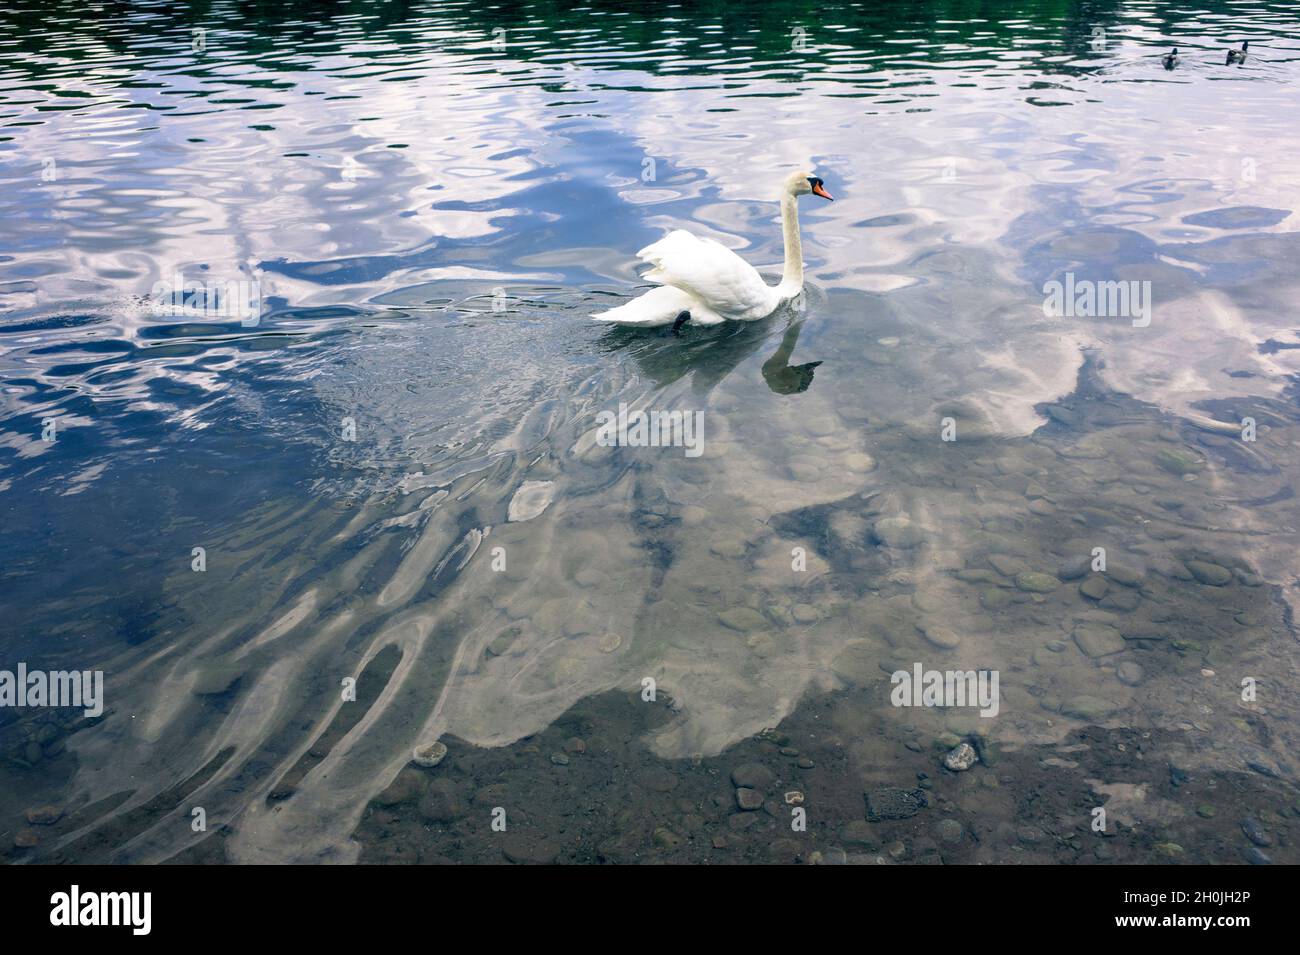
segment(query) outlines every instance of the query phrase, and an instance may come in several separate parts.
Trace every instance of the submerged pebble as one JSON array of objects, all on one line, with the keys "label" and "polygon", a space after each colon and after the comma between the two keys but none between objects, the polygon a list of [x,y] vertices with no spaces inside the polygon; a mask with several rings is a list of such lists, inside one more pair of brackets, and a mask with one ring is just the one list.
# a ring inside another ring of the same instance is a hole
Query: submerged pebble
[{"label": "submerged pebble", "polygon": [[981,592],[980,597],[981,604],[985,609],[994,611],[1003,609],[1011,604],[1012,598],[1005,592],[999,589],[991,588]]},{"label": "submerged pebble", "polygon": [[1105,580],[1098,576],[1094,576],[1085,581],[1079,588],[1081,594],[1094,600],[1100,601],[1106,594],[1108,586]]},{"label": "submerged pebble", "polygon": [[759,612],[747,607],[736,607],[724,611],[718,615],[719,621],[728,628],[741,632],[749,632],[754,630],[765,629],[768,625],[766,620]]},{"label": "submerged pebble", "polygon": [[963,742],[947,754],[943,761],[944,766],[953,772],[962,772],[971,768],[979,760],[975,749],[969,743]]},{"label": "submerged pebble", "polygon": [[795,621],[800,624],[810,624],[816,622],[819,618],[819,614],[815,606],[808,604],[796,604],[792,609],[792,616]]},{"label": "submerged pebble", "polygon": [[1137,609],[1141,603],[1141,598],[1137,592],[1129,590],[1110,591],[1100,602],[1101,607],[1108,610],[1116,610],[1124,612],[1131,612]]},{"label": "submerged pebble", "polygon": [[1179,476],[1183,476],[1196,473],[1204,468],[1204,460],[1189,450],[1163,448],[1156,453],[1154,460],[1157,466],[1170,473]]},{"label": "submerged pebble", "polygon": [[1025,592],[1038,593],[1050,593],[1060,586],[1060,581],[1052,575],[1038,572],[1023,572],[1016,576],[1015,581],[1017,588]]},{"label": "submerged pebble", "polygon": [[735,768],[731,774],[732,782],[738,787],[747,788],[755,790],[765,790],[771,786],[775,780],[775,775],[771,770],[759,763],[746,763]]},{"label": "submerged pebble", "polygon": [[959,648],[962,643],[961,637],[953,631],[943,627],[927,625],[921,629],[926,640],[938,648],[947,650]]},{"label": "submerged pebble", "polygon": [[867,791],[864,795],[866,804],[866,816],[870,821],[893,820],[910,818],[929,806],[928,797],[923,789],[905,789],[893,787],[883,787]]},{"label": "submerged pebble", "polygon": [[1073,635],[1076,644],[1086,656],[1093,658],[1106,656],[1125,651],[1127,645],[1119,630],[1113,627],[1100,625],[1083,625],[1076,628]]},{"label": "submerged pebble", "polygon": [[1233,578],[1232,573],[1226,568],[1213,563],[1196,560],[1185,561],[1185,565],[1195,579],[1200,583],[1212,586],[1226,586]]},{"label": "submerged pebble", "polygon": [[534,519],[542,513],[552,502],[555,492],[554,481],[526,481],[518,489],[509,503],[507,517],[508,522],[522,522]]},{"label": "submerged pebble", "polygon": [[1260,847],[1269,847],[1274,843],[1272,838],[1259,820],[1252,816],[1246,816],[1241,823],[1242,831],[1251,842]]},{"label": "submerged pebble", "polygon": [[63,811],[57,807],[51,805],[39,806],[41,807],[30,808],[25,811],[25,817],[30,825],[53,825],[62,817]]},{"label": "submerged pebble", "polygon": [[1141,683],[1145,676],[1145,672],[1141,665],[1133,661],[1124,661],[1119,664],[1116,673],[1120,682],[1128,686],[1137,686]]},{"label": "submerged pebble", "polygon": [[444,760],[448,752],[447,746],[438,740],[433,742],[415,747],[413,751],[412,761],[421,767],[428,768],[436,767]]},{"label": "submerged pebble", "polygon": [[1067,699],[1061,705],[1061,714],[1083,720],[1101,720],[1113,715],[1119,708],[1118,704],[1095,696],[1084,694]]},{"label": "submerged pebble", "polygon": [[1059,567],[1056,575],[1059,579],[1069,581],[1080,579],[1091,571],[1091,559],[1085,558],[1073,558],[1066,561]]},{"label": "submerged pebble", "polygon": [[1121,566],[1112,565],[1104,571],[1109,579],[1123,586],[1134,588],[1140,587],[1143,581],[1142,575],[1132,569]]}]

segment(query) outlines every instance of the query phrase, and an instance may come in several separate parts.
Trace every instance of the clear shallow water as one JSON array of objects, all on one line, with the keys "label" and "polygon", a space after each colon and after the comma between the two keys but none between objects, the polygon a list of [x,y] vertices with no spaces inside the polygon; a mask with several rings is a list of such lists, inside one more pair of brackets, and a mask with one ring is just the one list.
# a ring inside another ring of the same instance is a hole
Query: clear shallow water
[{"label": "clear shallow water", "polygon": [[[1287,862],[1295,764],[1296,401],[1297,6],[1147,4],[909,8],[780,4],[563,10],[549,5],[350,7],[261,21],[234,7],[141,6],[101,17],[20,7],[0,29],[0,286],[2,667],[104,669],[108,716],[84,728],[40,711],[4,710],[3,825],[21,829],[24,808],[48,802],[66,814],[14,857],[162,861],[212,839],[232,861],[349,860],[376,843],[424,840],[423,857],[476,858],[487,806],[503,802],[542,837],[568,847],[543,807],[591,792],[575,768],[602,747],[557,766],[545,736],[571,707],[597,706],[584,725],[640,767],[667,766],[710,812],[673,809],[654,785],[629,782],[613,827],[667,856],[710,846],[710,826],[747,845],[711,797],[739,755],[783,760],[763,729],[795,721],[799,749],[836,774],[791,774],[808,799],[814,847],[840,846],[865,787],[912,784],[918,767],[940,776],[932,748],[978,732],[1007,755],[1002,766],[939,779],[933,798],[982,838],[940,848],[958,861],[1056,858],[1040,842],[998,837],[1004,826],[1087,831],[1087,807],[1104,804],[1127,821],[1124,861],[1182,858],[1240,862],[1243,842],[1230,804],[1215,828],[1114,753],[1153,747],[1150,763],[1252,798]],[[775,278],[782,258],[774,192],[788,169],[815,168],[838,199],[802,207],[806,300],[760,324],[672,334],[610,331],[586,319],[637,289],[636,250],[673,226],[718,238]],[[371,806],[425,740],[453,742],[444,773],[470,807],[410,833]],[[918,663],[1001,671],[1001,714],[889,707],[888,671]],[[619,405],[704,412],[705,452],[598,446],[595,416]],[[1151,283],[1152,322],[1045,316],[1042,285],[1065,275]],[[257,281],[263,306],[257,322],[157,315],[151,291],[175,272],[213,282]],[[625,726],[594,701],[634,695],[648,675],[661,687],[659,720]],[[1071,567],[1100,545],[1116,567],[1099,599],[1081,594]],[[930,821],[880,833],[925,860]],[[507,520],[527,481],[549,505],[530,520]],[[1055,793],[1063,803],[1036,817],[1007,793]],[[1229,585],[1201,583],[1187,560],[1228,568]],[[1015,585],[1022,570],[1057,576],[1046,594]],[[1227,70],[1222,51],[1250,38],[1254,57]],[[828,709],[829,732],[807,727],[799,703]],[[358,703],[340,702],[340,680],[364,674]],[[1251,444],[1212,425],[1257,420]],[[1135,733],[1084,747],[1079,732]],[[1245,676],[1261,681],[1256,703],[1238,699]],[[1170,73],[1158,57],[1176,44],[1185,59]],[[208,834],[189,827],[191,806],[208,812]],[[808,572],[791,572],[793,547],[808,551]],[[667,826],[690,844],[650,837]]]}]

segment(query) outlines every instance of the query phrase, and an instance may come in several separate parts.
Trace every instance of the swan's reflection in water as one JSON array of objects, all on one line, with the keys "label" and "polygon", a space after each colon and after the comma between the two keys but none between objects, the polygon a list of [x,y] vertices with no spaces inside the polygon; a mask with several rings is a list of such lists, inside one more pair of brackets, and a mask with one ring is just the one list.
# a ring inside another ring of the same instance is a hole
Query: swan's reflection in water
[{"label": "swan's reflection in water", "polygon": [[803,325],[803,320],[792,321],[787,328],[779,348],[762,366],[762,374],[771,391],[777,394],[787,395],[803,393],[811,386],[816,368],[822,364],[821,360],[791,366],[789,361],[797,344]]},{"label": "swan's reflection in water", "polygon": [[707,395],[745,360],[765,348],[782,322],[786,323],[784,334],[777,348],[761,367],[762,377],[774,394],[788,395],[806,392],[812,384],[815,370],[823,362],[814,361],[796,365],[789,364],[804,326],[804,319],[784,309],[765,319],[753,322],[733,322],[718,326],[687,326],[675,332],[667,328],[657,329],[649,335],[646,330],[615,327],[600,342],[607,351],[625,351],[634,361],[641,374],[661,389],[689,376],[692,389],[699,396]]}]

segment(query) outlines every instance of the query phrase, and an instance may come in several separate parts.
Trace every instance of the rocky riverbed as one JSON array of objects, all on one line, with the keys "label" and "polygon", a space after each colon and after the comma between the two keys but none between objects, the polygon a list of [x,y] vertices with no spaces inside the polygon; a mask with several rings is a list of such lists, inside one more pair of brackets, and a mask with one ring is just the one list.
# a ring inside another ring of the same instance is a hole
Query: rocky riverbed
[{"label": "rocky riverbed", "polygon": [[[886,722],[853,734],[861,700],[849,692],[810,699],[781,726],[740,744],[720,758],[665,761],[654,756],[640,740],[670,713],[627,694],[610,693],[581,703],[544,733],[504,748],[485,751],[452,742],[450,759],[432,772],[409,767],[369,807],[358,830],[363,862],[753,863],[860,864],[1021,863],[1078,864],[1300,862],[1300,796],[1263,765],[1241,772],[1188,770],[1188,754],[1197,744],[1191,733],[1090,728],[1073,731],[1061,744],[992,752],[963,773],[944,768],[951,737],[894,739]],[[505,808],[507,831],[492,831],[492,809]],[[794,807],[806,810],[806,832],[792,829]],[[1107,810],[1105,831],[1092,828],[1098,806]]]}]

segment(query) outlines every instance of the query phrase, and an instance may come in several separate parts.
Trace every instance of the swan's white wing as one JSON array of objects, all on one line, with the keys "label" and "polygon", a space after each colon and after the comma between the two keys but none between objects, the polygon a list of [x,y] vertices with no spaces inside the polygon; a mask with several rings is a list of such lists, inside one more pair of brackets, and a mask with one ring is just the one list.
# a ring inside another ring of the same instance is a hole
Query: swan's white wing
[{"label": "swan's white wing", "polygon": [[724,321],[724,317],[715,312],[688,292],[674,286],[662,286],[650,290],[628,303],[591,316],[598,321],[645,327],[672,325],[682,311],[690,312],[692,324],[712,325]]},{"label": "swan's white wing", "polygon": [[638,256],[653,267],[643,278],[667,286],[674,286],[688,292],[715,312],[729,318],[760,317],[769,313],[777,303],[776,290],[766,285],[757,271],[738,255],[715,241],[699,238],[684,230],[674,230],[662,239],[640,250]]}]

